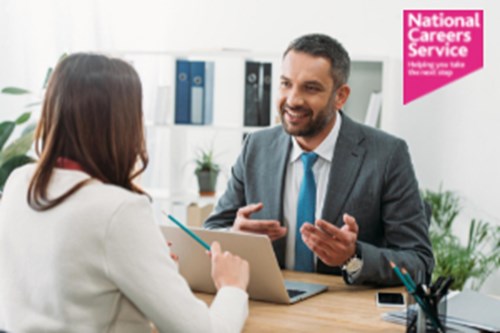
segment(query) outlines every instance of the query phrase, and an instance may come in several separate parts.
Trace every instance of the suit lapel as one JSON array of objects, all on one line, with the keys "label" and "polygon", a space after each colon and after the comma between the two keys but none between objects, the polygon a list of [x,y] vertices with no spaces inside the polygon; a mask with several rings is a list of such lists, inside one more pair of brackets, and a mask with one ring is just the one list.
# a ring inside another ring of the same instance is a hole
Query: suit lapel
[{"label": "suit lapel", "polygon": [[329,181],[322,214],[322,218],[338,226],[344,225],[341,216],[342,210],[346,201],[349,196],[363,162],[365,150],[360,144],[364,137],[360,127],[342,112],[342,123],[335,149],[329,177]]},{"label": "suit lapel", "polygon": [[267,188],[279,189],[279,195],[273,196],[271,203],[273,207],[277,207],[279,212],[279,220],[283,223],[283,206],[285,182],[287,163],[289,159],[289,155],[291,150],[291,138],[287,133],[282,130],[276,140],[274,146],[272,146],[269,155],[269,159],[273,162],[268,164],[278,167],[276,170],[269,170],[272,172],[276,172],[276,177],[273,177],[273,184],[268,184],[272,186]]},{"label": "suit lapel", "polygon": [[[271,172],[276,172],[276,177],[273,177],[271,183],[265,188],[272,189],[276,189],[278,191],[270,190],[277,195],[272,195],[269,204],[270,211],[275,211],[280,213],[278,219],[283,226],[284,224],[284,219],[283,206],[285,182],[287,162],[288,162],[291,149],[291,138],[283,129],[270,147],[271,148],[268,155],[271,162],[267,165],[276,166],[276,170],[268,170]],[[273,241],[273,247],[281,269],[285,267],[286,237]]]}]

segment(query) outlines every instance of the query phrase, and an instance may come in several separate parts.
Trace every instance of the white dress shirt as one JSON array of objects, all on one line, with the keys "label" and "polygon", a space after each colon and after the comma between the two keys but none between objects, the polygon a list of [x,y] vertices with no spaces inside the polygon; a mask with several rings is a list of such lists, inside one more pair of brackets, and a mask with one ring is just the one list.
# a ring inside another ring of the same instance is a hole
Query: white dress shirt
[{"label": "white dress shirt", "polygon": [[[300,157],[304,151],[299,145],[295,137],[292,137],[293,146],[290,155],[289,161],[287,165],[284,192],[284,224],[288,228],[285,265],[287,269],[294,269],[296,228],[297,204],[298,196],[303,175],[303,164]],[[318,159],[313,166],[313,172],[316,183],[316,198],[315,219],[320,218],[323,209],[328,183],[334,151],[342,121],[339,111],[334,126],[328,135],[314,151],[318,155]],[[309,222],[314,223],[314,221]]]}]

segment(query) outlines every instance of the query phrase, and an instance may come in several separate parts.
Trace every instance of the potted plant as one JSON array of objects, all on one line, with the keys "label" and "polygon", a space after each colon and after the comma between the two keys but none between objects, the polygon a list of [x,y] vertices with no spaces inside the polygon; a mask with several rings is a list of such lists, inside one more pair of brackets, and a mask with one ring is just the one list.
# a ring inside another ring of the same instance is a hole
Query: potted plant
[{"label": "potted plant", "polygon": [[437,192],[426,190],[422,192],[422,198],[432,206],[432,216],[430,230],[430,236],[436,264],[433,274],[433,281],[439,276],[452,276],[454,280],[451,289],[462,290],[467,281],[471,281],[470,287],[475,290],[479,289],[489,275],[500,267],[500,226],[495,226],[481,220],[472,219],[470,223],[467,244],[463,246],[458,237],[452,231],[453,224],[460,212],[460,198],[454,192],[438,190]]},{"label": "potted plant", "polygon": [[218,175],[220,171],[220,167],[214,160],[214,156],[212,148],[207,150],[200,149],[197,156],[195,160],[196,165],[195,174],[197,177],[199,188],[199,192],[201,196],[211,196],[215,195],[215,191],[217,179]]},{"label": "potted plant", "polygon": [[[7,179],[11,172],[16,168],[34,161],[34,159],[27,155],[27,154],[33,143],[33,133],[35,128],[34,124],[28,125],[22,132],[19,138],[7,144],[16,127],[27,122],[31,116],[31,112],[25,112],[14,121],[8,120],[0,123],[0,197]],[[9,87],[2,89],[1,93],[16,95],[27,94],[30,92],[20,88]]]},{"label": "potted plant", "polygon": [[[35,160],[27,155],[27,154],[33,143],[33,136],[36,124],[31,124],[25,127],[19,138],[15,140],[7,146],[6,145],[16,126],[23,124],[29,120],[32,112],[25,112],[14,121],[5,121],[0,123],[0,199],[6,181],[11,172],[16,168],[35,161]],[[1,94],[18,95],[32,94],[29,90],[17,87],[6,87],[1,90]],[[42,86],[42,90],[46,88],[50,77],[53,71],[53,67],[49,67],[46,73],[44,81]],[[40,105],[42,101],[36,101],[25,106],[29,108]],[[64,53],[59,57],[58,62],[65,58],[68,54]]]}]

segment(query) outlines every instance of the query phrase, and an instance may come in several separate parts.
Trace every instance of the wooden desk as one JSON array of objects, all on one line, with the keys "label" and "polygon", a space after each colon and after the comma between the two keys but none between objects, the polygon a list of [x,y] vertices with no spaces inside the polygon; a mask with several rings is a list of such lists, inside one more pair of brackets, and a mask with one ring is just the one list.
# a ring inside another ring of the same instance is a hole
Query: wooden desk
[{"label": "wooden desk", "polygon": [[[375,294],[378,289],[362,286],[347,286],[341,277],[317,274],[313,274],[285,271],[284,275],[286,279],[308,282],[314,282],[329,285],[328,291],[292,305],[283,305],[254,301],[250,301],[250,313],[243,332],[330,332],[382,332],[386,333],[393,332],[404,332],[404,326],[394,324],[381,320],[381,314],[391,310],[391,308],[377,308],[375,301]],[[198,297],[209,303],[212,299],[213,295],[197,293]],[[384,291],[396,291],[403,292],[403,286],[394,288],[384,288]]]}]

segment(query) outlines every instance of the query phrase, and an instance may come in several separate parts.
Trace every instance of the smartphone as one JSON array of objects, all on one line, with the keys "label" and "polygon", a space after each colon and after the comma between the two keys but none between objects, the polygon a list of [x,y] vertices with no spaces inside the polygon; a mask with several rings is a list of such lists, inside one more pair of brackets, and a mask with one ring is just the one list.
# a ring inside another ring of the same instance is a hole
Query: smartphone
[{"label": "smartphone", "polygon": [[377,292],[376,295],[376,302],[377,306],[384,307],[404,307],[405,305],[405,296],[403,293],[393,292]]}]

